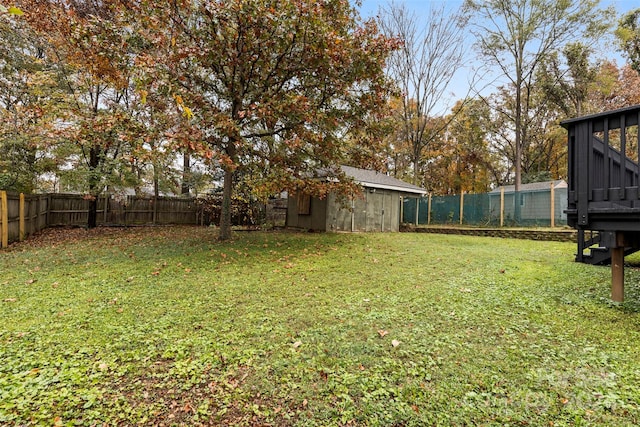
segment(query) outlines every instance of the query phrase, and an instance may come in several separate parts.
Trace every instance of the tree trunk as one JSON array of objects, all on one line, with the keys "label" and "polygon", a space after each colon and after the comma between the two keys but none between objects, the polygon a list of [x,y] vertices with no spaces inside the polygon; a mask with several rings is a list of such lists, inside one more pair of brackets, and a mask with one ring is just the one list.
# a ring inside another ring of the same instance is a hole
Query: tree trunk
[{"label": "tree trunk", "polygon": [[[514,200],[514,219],[518,224],[521,219],[520,189],[521,185],[522,165],[523,130],[523,118],[522,95],[523,88],[522,65],[520,61],[517,61],[516,78],[515,87],[516,85],[515,126],[515,157],[514,161],[515,165]],[[519,45],[519,58],[522,58],[524,47]]]},{"label": "tree trunk", "polygon": [[223,196],[220,219],[220,228],[219,239],[222,241],[230,240],[232,236],[231,227],[231,203],[233,183],[233,178],[234,174],[232,168],[225,168],[224,173]]},{"label": "tree trunk", "polygon": [[98,184],[101,179],[97,176],[100,159],[99,155],[100,153],[100,147],[94,146],[90,149],[89,158],[89,197],[90,195],[88,210],[88,217],[87,228],[91,229],[97,227],[97,196],[99,195]]},{"label": "tree trunk", "polygon": [[87,226],[89,229],[98,227],[97,226],[97,201],[98,201],[97,197],[93,197],[89,200],[88,221]]},{"label": "tree trunk", "polygon": [[190,165],[190,154],[186,151],[183,156],[183,172],[181,188],[181,194],[187,196],[190,194],[190,176],[191,172]]}]

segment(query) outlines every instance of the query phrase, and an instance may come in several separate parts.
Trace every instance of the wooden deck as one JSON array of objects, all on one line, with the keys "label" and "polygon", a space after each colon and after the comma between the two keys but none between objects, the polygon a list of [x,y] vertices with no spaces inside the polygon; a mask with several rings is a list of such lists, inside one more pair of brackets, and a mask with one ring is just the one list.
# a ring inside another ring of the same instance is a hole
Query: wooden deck
[{"label": "wooden deck", "polygon": [[568,198],[567,223],[578,230],[578,244],[576,261],[597,264],[612,264],[612,300],[622,302],[624,295],[624,256],[640,249],[640,166],[637,160],[640,156],[640,105],[564,121],[560,124],[568,130]]}]

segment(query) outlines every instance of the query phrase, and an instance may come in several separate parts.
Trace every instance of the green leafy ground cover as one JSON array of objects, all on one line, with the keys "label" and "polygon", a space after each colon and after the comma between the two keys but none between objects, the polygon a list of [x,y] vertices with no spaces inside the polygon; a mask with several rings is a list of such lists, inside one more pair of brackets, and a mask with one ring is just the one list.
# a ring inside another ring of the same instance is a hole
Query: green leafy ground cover
[{"label": "green leafy ground cover", "polygon": [[217,243],[215,229],[185,227],[105,230],[54,230],[0,255],[0,425],[400,425],[635,425],[640,423],[640,273],[627,268],[627,302],[619,306],[609,302],[610,269],[573,263],[573,244],[424,234],[338,234],[238,233],[233,243]]}]

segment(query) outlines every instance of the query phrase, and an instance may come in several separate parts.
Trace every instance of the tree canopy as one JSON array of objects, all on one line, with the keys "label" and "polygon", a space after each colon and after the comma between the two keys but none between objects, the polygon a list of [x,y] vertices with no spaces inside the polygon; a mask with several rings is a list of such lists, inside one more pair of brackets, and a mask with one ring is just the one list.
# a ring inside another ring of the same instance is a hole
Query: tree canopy
[{"label": "tree canopy", "polygon": [[[189,194],[197,185],[222,183],[221,238],[230,238],[229,200],[235,190],[261,199],[284,190],[323,197],[333,190],[348,195],[358,190],[340,171],[339,164],[372,168],[418,184],[438,194],[485,191],[496,186],[546,178],[563,178],[566,173],[566,136],[556,123],[564,118],[638,103],[638,10],[633,10],[620,17],[615,34],[628,66],[608,61],[595,45],[605,37],[612,12],[599,10],[597,0],[467,0],[460,11],[432,6],[423,18],[401,4],[392,2],[380,9],[377,18],[363,21],[358,14],[358,4],[344,0],[178,0],[166,3],[143,0],[21,0],[14,6],[0,7],[0,117],[0,188],[18,191],[72,190],[84,192],[92,203],[104,192],[127,188]],[[469,87],[469,93],[448,107],[448,93],[458,71],[470,63],[465,45],[473,35],[475,54],[497,77],[490,91]],[[317,179],[329,169],[335,172],[339,180]]]},{"label": "tree canopy", "polygon": [[[38,31],[49,34],[57,56],[73,67],[73,79],[65,76],[74,95],[76,133],[67,132],[66,136],[80,145],[87,160],[90,196],[96,196],[105,183],[101,178],[116,170],[114,152],[132,151],[143,136],[135,132],[142,126],[148,133],[151,116],[135,115],[132,110],[152,99],[169,99],[181,120],[167,121],[160,137],[209,161],[217,162],[224,172],[224,195],[221,238],[230,238],[229,204],[235,176],[251,172],[254,189],[261,194],[286,189],[324,196],[330,188],[347,192],[348,182],[342,179],[341,185],[312,179],[319,168],[331,168],[337,171],[339,165],[349,161],[349,133],[361,132],[385,115],[387,98],[392,88],[384,73],[386,58],[395,45],[394,40],[380,34],[373,21],[361,22],[354,8],[345,0],[315,1],[243,1],[179,1],[170,3],[117,1],[97,2],[25,1],[24,6],[29,23]],[[168,113],[165,105],[153,114]]]}]

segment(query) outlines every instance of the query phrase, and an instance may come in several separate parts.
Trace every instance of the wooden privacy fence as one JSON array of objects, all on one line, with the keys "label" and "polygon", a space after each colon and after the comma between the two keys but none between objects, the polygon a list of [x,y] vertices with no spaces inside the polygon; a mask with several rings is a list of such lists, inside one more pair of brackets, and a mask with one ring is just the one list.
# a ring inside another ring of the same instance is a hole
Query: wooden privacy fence
[{"label": "wooden privacy fence", "polygon": [[[9,243],[23,240],[28,236],[49,226],[85,226],[88,221],[89,202],[82,195],[68,194],[52,194],[32,195],[16,194],[0,191],[0,247],[7,247]],[[124,201],[106,195],[97,199],[97,225],[136,225],[155,224],[159,225],[180,224],[204,224],[206,219],[195,198],[148,197],[128,196]]]},{"label": "wooden privacy fence", "polygon": [[0,213],[1,247],[7,247],[10,242],[21,240],[34,233],[44,228],[49,224],[47,219],[50,200],[49,195],[35,195],[13,194],[4,191],[0,191]]},{"label": "wooden privacy fence", "polygon": [[[113,225],[117,226],[155,224],[161,225],[176,224],[201,224],[203,220],[195,198],[150,197],[128,196],[122,200],[106,196],[97,198],[97,225]],[[87,224],[89,203],[83,196],[68,194],[50,194],[50,207],[48,221],[48,226],[58,226],[63,225],[82,226]]]}]

